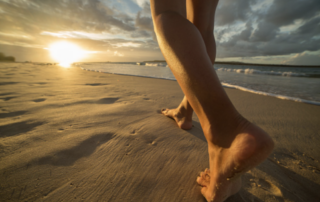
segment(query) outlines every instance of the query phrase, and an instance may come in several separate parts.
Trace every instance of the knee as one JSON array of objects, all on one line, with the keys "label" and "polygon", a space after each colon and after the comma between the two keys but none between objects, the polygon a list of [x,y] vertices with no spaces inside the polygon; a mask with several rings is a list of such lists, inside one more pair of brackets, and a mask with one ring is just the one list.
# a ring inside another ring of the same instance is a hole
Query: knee
[{"label": "knee", "polygon": [[197,28],[205,41],[208,40],[206,41],[211,41],[213,38],[213,28],[209,27],[206,25],[204,25],[200,23],[199,24],[193,23]]},{"label": "knee", "polygon": [[159,14],[154,17],[154,30],[157,34],[160,30],[160,32],[164,30],[164,27],[170,26],[171,22],[175,21],[176,20],[180,20],[178,19],[183,17],[182,16],[180,13],[173,11],[169,11],[171,10],[167,11],[166,11]]},{"label": "knee", "polygon": [[213,35],[214,25],[211,20],[204,19],[200,18],[188,18],[191,23],[196,27],[201,34],[204,39],[212,39]]}]

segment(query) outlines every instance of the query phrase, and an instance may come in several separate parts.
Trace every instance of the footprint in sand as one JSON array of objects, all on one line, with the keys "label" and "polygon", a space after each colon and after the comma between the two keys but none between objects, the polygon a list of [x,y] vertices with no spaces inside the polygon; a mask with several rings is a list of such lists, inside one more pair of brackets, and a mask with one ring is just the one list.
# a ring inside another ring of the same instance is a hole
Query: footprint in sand
[{"label": "footprint in sand", "polygon": [[16,84],[20,82],[0,82],[0,85],[7,85]]},{"label": "footprint in sand", "polygon": [[10,95],[15,93],[10,93],[12,92],[8,93],[4,93],[0,94],[0,96],[5,96]]},{"label": "footprint in sand", "polygon": [[[22,114],[23,116],[26,112],[27,114],[27,111],[16,111],[14,112],[0,113],[0,118],[16,117],[17,117],[18,120]],[[0,111],[8,111],[4,109],[3,109]]]},{"label": "footprint in sand", "polygon": [[112,104],[118,100],[120,98],[103,98],[99,100],[96,102],[99,104]]},{"label": "footprint in sand", "polygon": [[283,197],[281,190],[275,185],[270,182],[267,181],[263,179],[259,179],[257,183],[257,186],[260,188],[265,190],[273,195],[277,197]]},{"label": "footprint in sand", "polygon": [[15,97],[3,97],[5,98],[0,98],[1,99],[5,101],[8,101],[14,98],[17,98]]},{"label": "footprint in sand", "polygon": [[97,83],[87,83],[84,85],[95,86],[107,85],[109,84]]},{"label": "footprint in sand", "polygon": [[153,141],[148,144],[153,145],[155,146],[156,145],[156,141]]},{"label": "footprint in sand", "polygon": [[150,100],[150,98],[143,98],[143,100]]},{"label": "footprint in sand", "polygon": [[42,98],[38,99],[32,100],[34,102],[42,102],[46,100],[47,99]]}]

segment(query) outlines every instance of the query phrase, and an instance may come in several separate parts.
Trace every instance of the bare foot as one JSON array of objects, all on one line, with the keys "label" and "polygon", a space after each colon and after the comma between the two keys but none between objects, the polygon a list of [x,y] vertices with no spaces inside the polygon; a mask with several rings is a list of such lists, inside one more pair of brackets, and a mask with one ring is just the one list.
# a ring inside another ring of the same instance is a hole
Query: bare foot
[{"label": "bare foot", "polygon": [[166,116],[175,120],[177,124],[181,129],[188,130],[192,128],[192,118],[193,110],[186,97],[185,96],[179,106],[175,109],[162,109],[161,112],[163,114]]},{"label": "bare foot", "polygon": [[[208,146],[210,170],[206,169],[205,171],[200,173],[200,175],[197,179],[197,183],[202,186],[201,192],[208,202],[222,202],[232,195],[238,192],[241,187],[241,175],[256,166],[267,158],[274,146],[274,143],[268,134],[258,127],[247,121],[244,121],[245,123],[238,127],[229,143],[219,143],[219,141],[213,142],[208,142]],[[216,145],[230,145],[227,147],[221,147]]]},{"label": "bare foot", "polygon": [[186,113],[181,112],[181,110],[179,110],[179,107],[175,109],[163,109],[162,108],[161,113],[170,118],[174,119],[179,127],[180,128],[186,130],[190,130],[192,127],[192,114],[188,116]]}]

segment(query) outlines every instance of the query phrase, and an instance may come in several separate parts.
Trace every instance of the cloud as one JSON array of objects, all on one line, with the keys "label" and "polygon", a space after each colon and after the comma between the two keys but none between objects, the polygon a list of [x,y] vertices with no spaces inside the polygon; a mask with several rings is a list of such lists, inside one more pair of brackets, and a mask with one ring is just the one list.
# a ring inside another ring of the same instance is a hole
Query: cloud
[{"label": "cloud", "polygon": [[269,42],[267,41],[273,40],[278,33],[280,29],[279,28],[279,27],[272,23],[265,21],[263,21],[259,23],[257,29],[254,30],[251,37],[250,37],[252,41]]},{"label": "cloud", "polygon": [[9,2],[0,2],[0,7],[5,11],[5,15],[1,15],[1,19],[4,24],[2,25],[6,31],[15,31],[22,30],[28,33],[38,34],[42,31],[60,31],[69,30],[97,32],[105,31],[109,32],[114,28],[126,31],[131,31],[135,30],[133,19],[128,16],[124,13],[117,13],[107,6],[103,4],[98,0],[92,0],[88,1],[82,0],[57,0],[53,1],[49,0],[37,0],[23,1],[13,0]]},{"label": "cloud", "polygon": [[144,2],[143,7],[142,5],[142,10],[137,13],[135,21],[135,25],[138,30],[139,28],[139,34],[143,34],[141,35],[152,37],[154,41],[157,41],[156,36],[154,30],[153,23],[151,15],[150,5],[148,2]]},{"label": "cloud", "polygon": [[138,12],[135,22],[136,27],[140,28],[140,29],[149,31],[153,31],[153,24],[152,19],[151,17],[147,17],[141,16],[141,12],[142,11]]},{"label": "cloud", "polygon": [[247,22],[245,26],[246,28],[242,31],[241,32],[239,35],[238,39],[241,40],[245,41],[249,41],[250,38],[252,34],[253,29],[252,24],[251,22]]},{"label": "cloud", "polygon": [[[157,50],[158,55],[160,52],[157,44],[152,42],[153,33],[152,22],[150,16],[150,5],[144,2],[141,7],[132,0],[117,1],[105,0],[37,0],[19,1],[21,0],[12,0],[8,1],[0,1],[0,18],[1,22],[0,39],[0,44],[3,44],[6,49],[2,51],[11,52],[19,47],[44,49],[52,43],[63,40],[77,44],[86,50],[95,51],[102,53],[107,49],[112,50],[114,56],[123,56],[126,51],[133,49],[138,52],[151,51]],[[18,55],[16,59],[23,58],[24,60],[27,51],[17,52],[25,55]],[[39,50],[42,56],[47,51]],[[37,60],[35,55],[32,60]],[[10,45],[17,48],[10,48]],[[47,59],[49,57],[42,57]]]},{"label": "cloud", "polygon": [[265,20],[278,26],[282,26],[286,25],[291,24],[296,20],[300,19],[303,20],[307,20],[314,16],[320,12],[320,5],[318,0],[274,0],[274,1],[268,12],[265,16]]},{"label": "cloud", "polygon": [[[30,0],[26,1],[16,0],[1,0],[0,5],[0,18],[1,22],[0,43],[7,49],[8,53],[2,50],[5,54],[12,54],[12,50],[16,50],[17,54],[26,54],[22,56],[16,56],[17,60],[32,55],[25,51],[29,48],[43,57],[43,50],[35,51],[47,47],[51,43],[61,40],[66,40],[78,44],[86,50],[98,51],[94,58],[98,60],[98,56],[105,60],[102,55],[109,49],[108,56],[120,58],[118,52],[125,56],[120,59],[136,60],[135,58],[163,59],[162,58],[153,28],[149,1],[145,0],[42,0]],[[244,57],[260,59],[256,56],[271,57],[282,55],[290,56],[307,52],[296,58],[307,58],[307,55],[320,50],[320,7],[319,0],[224,0],[219,2],[215,18],[215,35],[217,47],[217,56],[221,58],[234,57]],[[293,62],[299,62],[298,59],[292,59]],[[22,51],[17,51],[20,46]],[[11,46],[16,48],[9,48]]]},{"label": "cloud", "polygon": [[141,46],[141,44],[140,43],[126,42],[124,43],[118,43],[113,46],[118,47],[135,47],[136,48]]},{"label": "cloud", "polygon": [[236,0],[238,1],[230,0],[224,0],[219,2],[216,14],[215,22],[218,26],[231,24],[237,21],[245,21],[250,17],[251,13],[251,5],[255,4],[258,0]]},{"label": "cloud", "polygon": [[[317,0],[284,0],[280,1],[274,0],[274,2],[262,0],[244,2],[240,1],[232,2],[228,0],[218,6],[216,17],[217,24],[215,34],[217,41],[218,52],[218,57],[243,57],[285,55],[299,53],[306,51],[316,51],[320,50],[320,5]],[[242,30],[235,33],[234,31],[239,29],[242,24]],[[261,6],[266,4],[269,6]]]},{"label": "cloud", "polygon": [[296,54],[290,58],[284,61],[282,62],[286,64],[304,65],[320,65],[320,51],[315,54],[313,54],[307,51],[305,51],[305,52],[297,54]]},{"label": "cloud", "polygon": [[114,51],[114,56],[122,57],[125,56],[121,53],[117,51]]},{"label": "cloud", "polygon": [[320,35],[320,16],[319,16],[307,21],[295,31],[295,34],[300,35],[306,35],[315,36]]},{"label": "cloud", "polygon": [[149,0],[135,0],[140,7],[143,8],[145,4],[149,4]]}]

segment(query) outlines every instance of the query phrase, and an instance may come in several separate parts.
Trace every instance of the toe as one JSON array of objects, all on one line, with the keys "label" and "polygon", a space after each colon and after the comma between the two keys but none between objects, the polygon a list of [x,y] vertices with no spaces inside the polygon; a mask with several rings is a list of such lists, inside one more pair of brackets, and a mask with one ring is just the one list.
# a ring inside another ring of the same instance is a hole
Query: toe
[{"label": "toe", "polygon": [[201,172],[200,175],[200,177],[205,179],[206,172],[205,174],[205,172]]},{"label": "toe", "polygon": [[197,180],[196,180],[199,185],[201,186],[205,186],[205,180],[201,177],[197,177]]},{"label": "toe", "polygon": [[201,177],[197,177],[197,180],[196,180],[199,185],[203,187],[208,187],[209,186],[209,182],[206,178],[199,176]]},{"label": "toe", "polygon": [[170,109],[164,109],[166,110],[162,110],[162,114],[163,114],[168,117],[171,118],[175,119],[174,118],[174,110]]},{"label": "toe", "polygon": [[199,174],[200,177],[207,181],[210,181],[210,171],[207,167],[204,171]]},{"label": "toe", "polygon": [[167,115],[167,112],[168,114],[169,109],[161,109],[161,113],[165,115]]}]

